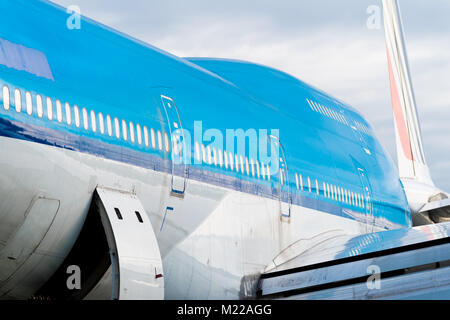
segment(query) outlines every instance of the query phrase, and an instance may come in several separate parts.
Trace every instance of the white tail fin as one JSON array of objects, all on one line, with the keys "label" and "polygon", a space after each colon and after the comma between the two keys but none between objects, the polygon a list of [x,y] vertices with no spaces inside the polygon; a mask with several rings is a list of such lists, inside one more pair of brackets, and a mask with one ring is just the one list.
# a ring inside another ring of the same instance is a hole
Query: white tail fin
[{"label": "white tail fin", "polygon": [[399,173],[401,178],[412,179],[426,184],[433,185],[423,151],[421,132],[417,114],[415,98],[412,86],[404,40],[402,24],[397,0],[382,0],[383,6],[384,25],[386,37],[388,63],[391,91],[392,104],[395,122],[397,149]]}]

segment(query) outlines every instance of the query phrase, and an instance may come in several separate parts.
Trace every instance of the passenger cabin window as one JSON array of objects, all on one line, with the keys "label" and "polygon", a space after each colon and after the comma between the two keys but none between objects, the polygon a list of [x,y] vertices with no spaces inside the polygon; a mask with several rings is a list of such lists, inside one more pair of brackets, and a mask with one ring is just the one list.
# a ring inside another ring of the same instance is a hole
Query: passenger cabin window
[{"label": "passenger cabin window", "polygon": [[27,91],[25,96],[26,100],[26,111],[28,115],[32,115],[33,108],[32,97],[31,93]]},{"label": "passenger cabin window", "polygon": [[135,141],[135,135],[134,126],[133,122],[130,121],[129,124],[130,136],[130,140],[133,144]]},{"label": "passenger cabin window", "polygon": [[85,130],[88,130],[89,129],[88,114],[86,108],[84,108],[82,109],[83,125]]},{"label": "passenger cabin window", "polygon": [[58,99],[56,102],[57,114],[57,118],[58,122],[62,123],[61,122],[63,121],[62,106],[61,102]]},{"label": "passenger cabin window", "polygon": [[261,161],[261,175],[263,180],[265,180],[265,167],[263,163]]},{"label": "passenger cabin window", "polygon": [[109,136],[112,137],[113,133],[112,122],[112,120],[110,116],[111,115],[107,115],[106,119],[107,127],[107,131]]},{"label": "passenger cabin window", "polygon": [[224,161],[225,169],[228,169],[228,162],[229,164],[228,158],[229,160],[228,155],[226,151],[224,151]]},{"label": "passenger cabin window", "polygon": [[246,174],[249,176],[250,175],[249,170],[250,172],[249,167],[249,162],[247,157],[245,157],[245,168]]},{"label": "passenger cabin window", "polygon": [[198,141],[196,141],[195,144],[195,153],[197,162],[199,162],[200,164],[201,160],[201,154],[200,147]]},{"label": "passenger cabin window", "polygon": [[218,150],[219,164],[222,169],[223,165],[223,153],[221,149]]},{"label": "passenger cabin window", "polygon": [[5,110],[9,110],[10,108],[10,92],[8,87],[6,86],[4,86],[3,89],[3,105]]},{"label": "passenger cabin window", "polygon": [[104,117],[102,113],[100,112],[98,115],[99,121],[99,125],[100,133],[103,134],[105,133],[105,128]]},{"label": "passenger cabin window", "polygon": [[151,144],[153,149],[156,149],[156,139],[155,132],[153,128],[152,127],[150,131],[151,135]]},{"label": "passenger cabin window", "polygon": [[47,107],[47,116],[49,120],[52,120],[53,118],[53,106],[51,98],[47,97],[46,101]]},{"label": "passenger cabin window", "polygon": [[229,160],[230,170],[234,170],[234,164],[233,155],[230,151],[228,154],[229,154]]},{"label": "passenger cabin window", "polygon": [[158,147],[161,152],[163,150],[163,146],[162,135],[160,131],[160,130],[157,131]]},{"label": "passenger cabin window", "polygon": [[70,104],[66,102],[65,104],[66,120],[67,124],[70,125],[71,125],[72,121],[71,112]]},{"label": "passenger cabin window", "polygon": [[[174,139],[172,148],[175,155],[179,155],[179,147],[181,148],[181,144],[180,140],[178,136],[174,136],[173,139]],[[180,151],[181,154],[181,149]]]},{"label": "passenger cabin window", "polygon": [[206,149],[207,157],[208,164],[212,164],[211,151],[210,145],[209,147],[208,145]]},{"label": "passenger cabin window", "polygon": [[77,105],[74,105],[74,115],[75,125],[78,129],[79,128],[81,123],[80,120],[80,116],[79,109]]},{"label": "passenger cabin window", "polygon": [[217,152],[215,147],[214,146],[212,150],[213,152],[213,158],[214,164],[216,167],[218,163],[217,156]]},{"label": "passenger cabin window", "polygon": [[137,140],[139,145],[143,144],[142,143],[142,133],[140,124],[137,124],[136,126]]},{"label": "passenger cabin window", "polygon": [[242,174],[245,174],[244,169],[244,162],[242,154],[239,159],[240,159],[241,171]]},{"label": "passenger cabin window", "polygon": [[128,139],[128,131],[127,124],[125,120],[122,120],[122,130],[123,138],[126,142]]},{"label": "passenger cabin window", "polygon": [[92,109],[90,114],[91,116],[91,123],[92,131],[95,132],[97,131],[97,127],[96,116],[95,112]]},{"label": "passenger cabin window", "polygon": [[116,116],[114,119],[114,123],[115,135],[117,139],[120,139],[120,123],[118,118]]},{"label": "passenger cabin window", "polygon": [[201,146],[202,160],[203,163],[206,163],[206,150],[204,145],[202,144]]},{"label": "passenger cabin window", "polygon": [[170,142],[167,132],[164,133],[165,143],[165,151],[168,153],[170,150]]},{"label": "passenger cabin window", "polygon": [[260,171],[260,167],[259,162],[257,159],[255,162],[257,177],[259,180],[261,175]]},{"label": "passenger cabin window", "polygon": [[43,117],[43,102],[42,97],[41,95],[37,95],[36,97],[37,111],[38,117],[41,118]]},{"label": "passenger cabin window", "polygon": [[20,113],[22,109],[21,93],[19,89],[15,89],[15,93],[14,95],[15,101],[14,99],[15,107],[16,112]]},{"label": "passenger cabin window", "polygon": [[149,147],[149,136],[148,129],[145,125],[143,128],[144,134],[144,142],[146,147]]}]

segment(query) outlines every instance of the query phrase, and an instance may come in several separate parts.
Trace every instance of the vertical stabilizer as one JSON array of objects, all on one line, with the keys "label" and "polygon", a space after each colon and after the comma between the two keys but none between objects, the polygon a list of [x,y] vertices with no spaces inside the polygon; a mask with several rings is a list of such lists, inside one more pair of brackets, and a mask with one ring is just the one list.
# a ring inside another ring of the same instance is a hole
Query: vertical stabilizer
[{"label": "vertical stabilizer", "polygon": [[410,75],[401,19],[397,0],[382,0],[387,52],[392,104],[395,122],[399,174],[402,179],[412,179],[430,185],[434,185],[431,179],[428,167],[426,163],[423,149],[421,133],[417,112],[415,99]]}]

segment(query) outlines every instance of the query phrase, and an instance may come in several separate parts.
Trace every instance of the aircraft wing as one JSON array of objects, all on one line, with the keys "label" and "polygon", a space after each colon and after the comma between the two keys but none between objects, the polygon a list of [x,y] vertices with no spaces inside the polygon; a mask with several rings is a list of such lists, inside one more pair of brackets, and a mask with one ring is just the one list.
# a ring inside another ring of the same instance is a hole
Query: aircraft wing
[{"label": "aircraft wing", "polygon": [[311,252],[306,252],[297,256],[293,262],[299,266],[295,268],[285,268],[281,265],[276,267],[272,272],[262,274],[257,285],[257,296],[264,299],[268,298],[283,299],[403,299],[407,298],[422,299],[450,299],[450,223],[436,224],[381,232],[348,238],[342,237],[334,240],[328,245],[326,250],[315,250]]}]

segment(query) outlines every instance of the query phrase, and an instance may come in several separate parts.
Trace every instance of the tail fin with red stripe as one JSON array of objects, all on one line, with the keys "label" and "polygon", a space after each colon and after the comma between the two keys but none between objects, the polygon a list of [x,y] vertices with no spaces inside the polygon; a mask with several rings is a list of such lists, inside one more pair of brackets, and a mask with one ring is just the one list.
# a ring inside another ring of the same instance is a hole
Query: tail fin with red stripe
[{"label": "tail fin with red stripe", "polygon": [[387,57],[391,91],[391,95],[395,124],[399,173],[411,211],[413,224],[417,225],[450,221],[450,195],[444,192],[435,186],[431,178],[429,168],[426,162],[422,142],[422,137],[417,112],[416,103],[413,90],[406,51],[400,12],[397,0],[382,0],[383,6],[384,24],[386,37]]},{"label": "tail fin with red stripe", "polygon": [[399,173],[401,178],[412,179],[426,184],[433,185],[425,158],[422,142],[421,132],[417,112],[415,99],[410,75],[401,19],[397,0],[382,0],[383,4],[384,25],[385,29],[389,74],[391,90],[391,96],[395,122]]}]

